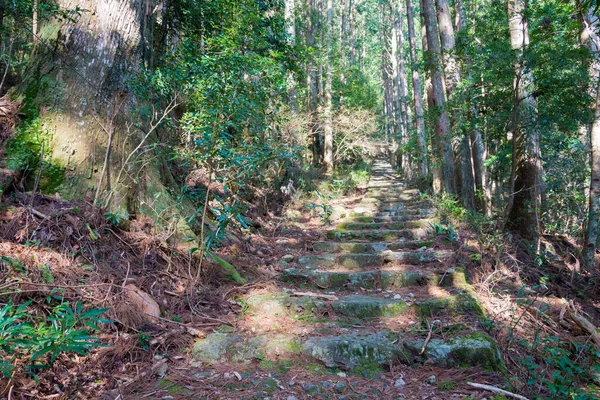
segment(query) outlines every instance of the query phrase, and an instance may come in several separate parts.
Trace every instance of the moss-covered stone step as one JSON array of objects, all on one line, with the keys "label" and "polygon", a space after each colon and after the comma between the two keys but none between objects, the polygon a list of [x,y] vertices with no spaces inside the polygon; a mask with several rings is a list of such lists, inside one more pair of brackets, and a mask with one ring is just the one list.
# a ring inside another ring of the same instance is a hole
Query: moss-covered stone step
[{"label": "moss-covered stone step", "polygon": [[354,218],[359,217],[371,217],[375,218],[384,217],[416,217],[421,216],[421,218],[426,218],[435,216],[436,214],[435,210],[431,208],[417,209],[398,210],[390,211],[384,211],[377,208],[367,207],[356,207],[353,212],[350,213],[350,217]]},{"label": "moss-covered stone step", "polygon": [[401,265],[405,264],[418,265],[432,262],[439,261],[450,256],[453,253],[449,251],[435,251],[431,250],[415,251],[401,251],[397,252],[387,250],[377,253],[360,253],[326,254],[302,256],[298,258],[298,263],[304,268],[311,269],[335,267],[339,267],[351,269],[366,269],[374,267],[379,267],[385,264]]},{"label": "moss-covered stone step", "polygon": [[333,267],[334,266],[352,269],[363,269],[382,266],[384,262],[384,259],[382,255],[371,253],[364,253],[362,254],[335,254],[313,255],[303,256],[298,258],[298,262],[302,267],[310,269]]},{"label": "moss-covered stone step", "polygon": [[415,241],[393,242],[343,242],[323,241],[313,243],[313,250],[317,252],[328,253],[374,253],[378,254],[387,251],[392,251],[427,248],[433,246],[433,241],[423,240],[413,240]]},{"label": "moss-covered stone step", "polygon": [[386,317],[395,317],[400,315],[412,307],[408,304],[401,300],[392,299],[358,295],[343,296],[339,301],[332,302],[331,305],[337,314],[360,319],[368,319]]},{"label": "moss-covered stone step", "polygon": [[371,222],[345,222],[341,223],[336,226],[336,231],[359,230],[394,230],[420,228],[428,228],[434,220],[432,219],[412,219],[414,220],[387,222],[385,221]]},{"label": "moss-covered stone step", "polygon": [[478,316],[482,315],[483,311],[480,305],[471,294],[461,294],[419,301],[410,304],[400,299],[361,295],[353,295],[345,296],[333,301],[328,301],[316,296],[303,296],[299,297],[282,292],[253,295],[246,300],[248,315],[263,317],[280,317],[286,315],[292,318],[298,318],[317,317],[330,306],[338,316],[343,316],[359,319],[358,323],[378,318],[387,318],[396,317],[408,312],[411,315],[417,315],[430,318],[442,315],[455,315],[468,313]]},{"label": "moss-covered stone step", "polygon": [[451,286],[455,279],[454,275],[458,272],[450,271],[443,273],[439,273],[416,271],[408,271],[400,269],[394,269],[359,271],[333,271],[305,270],[294,268],[290,268],[283,271],[279,279],[284,282],[316,286],[320,288],[329,288],[334,289],[345,288],[354,290],[362,288],[367,289],[390,289],[414,286]]},{"label": "moss-covered stone step", "polygon": [[257,360],[276,360],[287,359],[302,363],[298,356],[303,355],[322,362],[326,366],[360,373],[370,370],[377,370],[398,364],[411,365],[419,365],[426,363],[441,367],[471,367],[478,366],[497,371],[503,370],[503,363],[496,343],[486,335],[479,333],[466,334],[445,340],[432,338],[421,355],[424,339],[420,338],[414,339],[389,331],[380,331],[373,333],[348,333],[343,335],[298,337],[290,335],[264,335],[246,338],[239,334],[213,333],[195,343],[192,353],[194,359],[206,362],[226,362],[247,363]]},{"label": "moss-covered stone step", "polygon": [[414,240],[426,238],[428,234],[427,229],[421,228],[413,228],[415,229],[383,230],[355,230],[341,231],[333,230],[327,232],[327,238],[331,240],[360,240],[383,241],[388,241],[400,239],[405,239]]}]

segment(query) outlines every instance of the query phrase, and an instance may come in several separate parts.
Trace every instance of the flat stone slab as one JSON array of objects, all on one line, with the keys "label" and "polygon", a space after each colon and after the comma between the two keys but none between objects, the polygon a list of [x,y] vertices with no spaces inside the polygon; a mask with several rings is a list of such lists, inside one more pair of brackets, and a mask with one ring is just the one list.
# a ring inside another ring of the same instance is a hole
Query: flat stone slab
[{"label": "flat stone slab", "polygon": [[433,246],[433,241],[421,240],[414,240],[416,241],[393,242],[367,242],[363,243],[359,242],[335,242],[331,241],[315,242],[313,245],[313,250],[318,252],[329,253],[372,253],[379,254],[387,251],[391,251],[409,249],[419,249]]},{"label": "flat stone slab", "polygon": [[331,303],[332,308],[339,314],[351,317],[364,319],[386,317],[396,317],[411,308],[405,301],[391,299],[357,295],[341,297],[340,300]]},{"label": "flat stone slab", "polygon": [[344,222],[337,225],[335,229],[339,231],[350,230],[394,230],[420,228],[427,228],[435,221],[432,219],[412,219],[414,220],[386,222],[388,221],[366,222]]},{"label": "flat stone slab", "polygon": [[428,233],[427,229],[421,228],[414,228],[416,229],[386,230],[371,231],[367,230],[329,231],[327,233],[328,239],[335,240],[361,240],[384,241],[389,241],[399,239],[411,239],[411,240],[427,238]]},{"label": "flat stone slab", "polygon": [[397,252],[385,249],[378,251],[374,249],[369,253],[351,253],[314,255],[299,257],[299,264],[306,269],[325,269],[333,267],[339,267],[351,269],[368,269],[374,267],[380,267],[387,263],[418,265],[442,260],[452,255],[452,251],[435,251],[429,250],[417,251],[401,251]]},{"label": "flat stone slab", "polygon": [[443,274],[427,273],[418,271],[390,270],[376,270],[352,272],[322,271],[317,270],[313,271],[306,271],[292,268],[284,270],[279,279],[289,283],[297,283],[312,284],[322,288],[374,289],[378,288],[383,289],[401,288],[411,286],[448,286],[452,284],[452,279],[450,274]]},{"label": "flat stone slab", "polygon": [[425,339],[410,339],[390,331],[379,331],[372,333],[352,333],[335,336],[311,336],[304,338],[281,334],[246,337],[237,334],[223,333],[213,333],[195,343],[192,352],[193,358],[199,361],[248,363],[255,360],[276,360],[285,359],[298,360],[298,355],[303,354],[321,362],[327,367],[361,371],[399,364],[409,365],[426,363],[445,368],[479,366],[498,371],[504,367],[496,343],[486,335],[479,333],[463,335],[445,340],[435,338],[430,340],[423,355],[420,353]]}]

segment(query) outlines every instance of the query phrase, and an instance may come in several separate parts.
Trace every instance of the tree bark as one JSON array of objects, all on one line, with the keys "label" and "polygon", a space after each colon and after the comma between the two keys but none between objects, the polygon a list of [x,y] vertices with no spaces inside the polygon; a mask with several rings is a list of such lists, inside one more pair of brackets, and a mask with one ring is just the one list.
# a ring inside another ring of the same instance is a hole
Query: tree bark
[{"label": "tree bark", "polygon": [[428,51],[430,62],[432,85],[433,104],[435,108],[436,116],[436,145],[438,154],[441,159],[444,188],[445,192],[450,195],[457,195],[456,171],[452,146],[452,141],[450,125],[450,120],[447,108],[447,96],[443,73],[440,61],[441,55],[441,49],[436,18],[436,14],[433,0],[422,0],[422,10],[426,31]]},{"label": "tree bark", "polygon": [[[286,30],[288,37],[288,43],[291,47],[295,45],[295,0],[285,0],[285,10]],[[294,73],[290,71],[287,76],[286,84],[287,86],[288,100],[291,111],[295,114],[297,114],[299,110],[297,98],[297,89],[296,91],[297,82]]]},{"label": "tree bark", "polygon": [[594,120],[590,132],[590,184],[588,204],[588,214],[583,251],[584,269],[590,272],[596,270],[595,260],[597,249],[598,238],[600,235],[600,38],[597,33],[598,22],[598,17],[592,12],[588,12],[583,17],[584,28],[582,32],[582,41],[591,51],[593,59],[590,69],[590,77],[595,80],[596,97],[596,101],[594,113]]},{"label": "tree bark", "polygon": [[334,167],[333,152],[333,135],[332,112],[332,84],[333,74],[332,59],[333,55],[332,46],[333,22],[333,0],[327,0],[327,19],[326,48],[327,54],[326,77],[324,92],[324,165],[327,173],[331,173]]},{"label": "tree bark", "polygon": [[517,52],[518,58],[515,64],[515,79],[514,88],[516,101],[515,120],[513,126],[513,151],[515,155],[513,160],[514,180],[514,190],[509,194],[513,199],[506,211],[508,226],[519,231],[523,236],[534,242],[536,251],[539,251],[540,236],[542,231],[541,224],[541,211],[543,191],[543,172],[540,143],[540,134],[537,119],[537,101],[534,95],[534,76],[530,68],[526,68],[524,55],[529,43],[529,37],[528,24],[523,15],[526,5],[524,0],[508,0],[508,10],[511,47]]},{"label": "tree bark", "polygon": [[[456,59],[454,55],[456,45],[455,39],[455,35],[449,7],[447,0],[436,0],[437,8],[437,15],[439,26],[444,69],[445,69],[446,85],[449,101],[460,102],[461,99],[456,100],[456,90],[461,80],[461,73]],[[475,183],[473,167],[470,137],[466,132],[461,132],[461,136],[459,147],[460,175],[460,189],[461,199],[464,207],[470,210],[475,210]],[[454,112],[453,118],[455,126],[459,125],[462,118]]]},{"label": "tree bark", "polygon": [[414,16],[412,0],[406,0],[406,10],[407,16],[408,34],[411,64],[414,108],[415,108],[415,118],[417,133],[417,140],[419,148],[420,170],[420,176],[425,177],[428,172],[427,147],[423,106],[423,102],[421,82],[418,66],[416,39],[414,23]]},{"label": "tree bark", "polygon": [[[321,147],[319,133],[318,98],[318,72],[315,58],[311,55],[309,58],[307,68],[307,90],[308,94],[307,109],[310,121],[309,124],[309,137],[311,141],[311,149],[314,165],[320,164],[321,160]],[[316,39],[317,29],[317,12],[315,0],[307,0],[306,15],[307,21],[307,25],[305,42],[307,47],[314,47]]]}]

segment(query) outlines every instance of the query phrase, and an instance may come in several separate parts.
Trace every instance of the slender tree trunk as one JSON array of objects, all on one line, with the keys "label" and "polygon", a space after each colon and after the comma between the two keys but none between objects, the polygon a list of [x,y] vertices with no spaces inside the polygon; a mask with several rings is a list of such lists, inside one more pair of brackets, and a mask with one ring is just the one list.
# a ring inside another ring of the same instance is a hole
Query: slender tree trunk
[{"label": "slender tree trunk", "polygon": [[[455,42],[455,35],[449,7],[447,0],[436,0],[437,8],[437,15],[439,26],[442,52],[445,71],[447,93],[450,101],[459,102],[462,100],[456,100],[456,90],[461,80],[460,70],[456,59],[454,55],[456,45]],[[463,204],[467,209],[475,210],[475,187],[471,147],[469,135],[461,131],[461,137],[459,146],[460,178],[461,185],[460,189],[461,197]],[[453,118],[455,126],[459,127],[462,117],[453,112]]]},{"label": "slender tree trunk", "polygon": [[[341,35],[340,39],[341,47],[341,62],[340,81],[342,84],[346,84],[346,77],[345,73],[347,66],[347,58],[348,38],[347,34],[348,28],[348,0],[341,0]],[[339,102],[343,104],[342,98]]]},{"label": "slender tree trunk", "polygon": [[333,22],[333,0],[327,0],[327,20],[326,47],[327,51],[326,80],[324,94],[324,100],[325,104],[324,111],[324,163],[327,173],[331,173],[334,167],[333,160],[333,136],[332,113],[332,84],[333,74],[332,59],[333,55],[332,46]]},{"label": "slender tree trunk", "polygon": [[593,12],[589,12],[583,16],[584,28],[582,34],[582,41],[590,50],[593,56],[593,60],[590,69],[590,75],[595,81],[596,95],[595,113],[594,120],[590,132],[590,182],[588,212],[588,217],[585,235],[585,241],[583,250],[584,268],[588,271],[593,271],[596,269],[595,260],[597,249],[598,238],[600,235],[600,38],[597,33],[598,19]]},{"label": "slender tree trunk", "polygon": [[433,0],[422,0],[423,5],[422,10],[425,24],[429,57],[431,70],[433,94],[433,102],[437,116],[436,119],[436,131],[437,151],[441,158],[443,176],[444,188],[447,194],[452,195],[457,194],[456,171],[452,146],[452,140],[450,126],[450,120],[447,108],[447,97],[445,84],[440,61],[441,55],[441,49],[436,18],[436,14]]},{"label": "slender tree trunk", "polygon": [[[405,114],[403,110],[403,102],[402,98],[403,92],[400,81],[399,52],[399,14],[395,10],[393,4],[390,4],[391,8],[392,21],[391,50],[390,60],[391,62],[391,78],[393,85],[392,93],[394,109],[394,122],[396,134],[393,137],[393,147],[397,147],[397,143],[402,143],[407,133],[406,131]],[[399,163],[401,168],[404,168],[403,159],[400,158]],[[382,21],[382,26],[386,26],[386,21]],[[399,148],[400,154],[403,153],[402,147]],[[398,154],[393,154],[396,159]],[[398,149],[394,149],[396,153],[398,152]],[[386,47],[382,48],[385,52]]]},{"label": "slender tree trunk", "polygon": [[355,32],[355,20],[356,22],[355,13],[355,0],[348,0],[348,29],[349,47],[350,65],[354,66],[356,62],[356,53]]},{"label": "slender tree trunk", "polygon": [[530,68],[526,68],[524,54],[529,44],[529,37],[528,24],[523,15],[526,5],[524,0],[508,0],[508,10],[511,47],[518,51],[518,59],[515,65],[515,80],[514,89],[516,97],[516,105],[515,120],[513,126],[513,143],[515,156],[513,162],[514,189],[509,194],[512,198],[506,213],[509,227],[517,230],[525,237],[533,241],[537,252],[539,250],[540,236],[542,231],[540,218],[543,192],[543,171],[540,144],[540,134],[537,119],[537,98],[532,94],[534,90],[534,76]]},{"label": "slender tree trunk", "polygon": [[[307,88],[308,94],[307,109],[309,116],[309,137],[311,141],[311,148],[313,160],[313,164],[316,165],[320,163],[320,144],[319,131],[318,100],[318,69],[316,63],[315,56],[309,56],[307,71]],[[307,5],[306,10],[307,14],[306,43],[307,47],[311,48],[315,45],[317,30],[317,10],[315,0],[307,0]]]},{"label": "slender tree trunk", "polygon": [[[408,91],[406,73],[406,68],[404,56],[404,39],[403,8],[402,0],[398,0],[397,12],[394,15],[398,22],[396,31],[398,46],[397,56],[398,60],[398,84],[400,111],[404,128],[401,140],[401,144],[403,148],[408,145],[410,137],[410,129],[412,118],[412,113],[407,101],[408,95]],[[401,163],[404,176],[411,179],[411,169],[409,153],[403,149]]]},{"label": "slender tree trunk", "polygon": [[[291,47],[295,45],[295,0],[285,0],[285,10],[286,30],[288,37],[288,43]],[[297,98],[297,89],[296,91],[297,82],[294,74],[291,70],[288,74],[286,82],[287,86],[288,100],[290,108],[294,114],[297,114],[299,110]]]},{"label": "slender tree trunk", "polygon": [[420,74],[418,69],[418,65],[414,19],[412,0],[406,0],[406,6],[408,30],[408,34],[411,63],[413,94],[417,133],[417,139],[419,148],[420,168],[420,174],[423,178],[428,172],[427,148],[424,117],[423,106],[423,101]]}]

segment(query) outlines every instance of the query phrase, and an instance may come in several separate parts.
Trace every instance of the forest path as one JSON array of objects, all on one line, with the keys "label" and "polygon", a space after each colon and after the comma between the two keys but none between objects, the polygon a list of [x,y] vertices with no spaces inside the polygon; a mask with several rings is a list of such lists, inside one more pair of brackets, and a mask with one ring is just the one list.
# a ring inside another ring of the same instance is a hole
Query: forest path
[{"label": "forest path", "polygon": [[249,293],[243,300],[244,312],[235,331],[224,330],[215,332],[196,342],[193,348],[189,376],[205,385],[202,392],[214,398],[399,398],[451,398],[453,393],[462,396],[473,393],[464,387],[465,379],[476,380],[478,376],[494,377],[486,371],[502,370],[501,357],[495,342],[480,330],[482,311],[462,269],[451,267],[453,252],[451,243],[432,239],[429,224],[434,222],[436,213],[429,201],[420,199],[418,190],[407,188],[387,162],[376,161],[366,194],[351,214],[312,245],[312,251],[297,257],[288,254],[280,263],[286,267],[273,287]]}]

